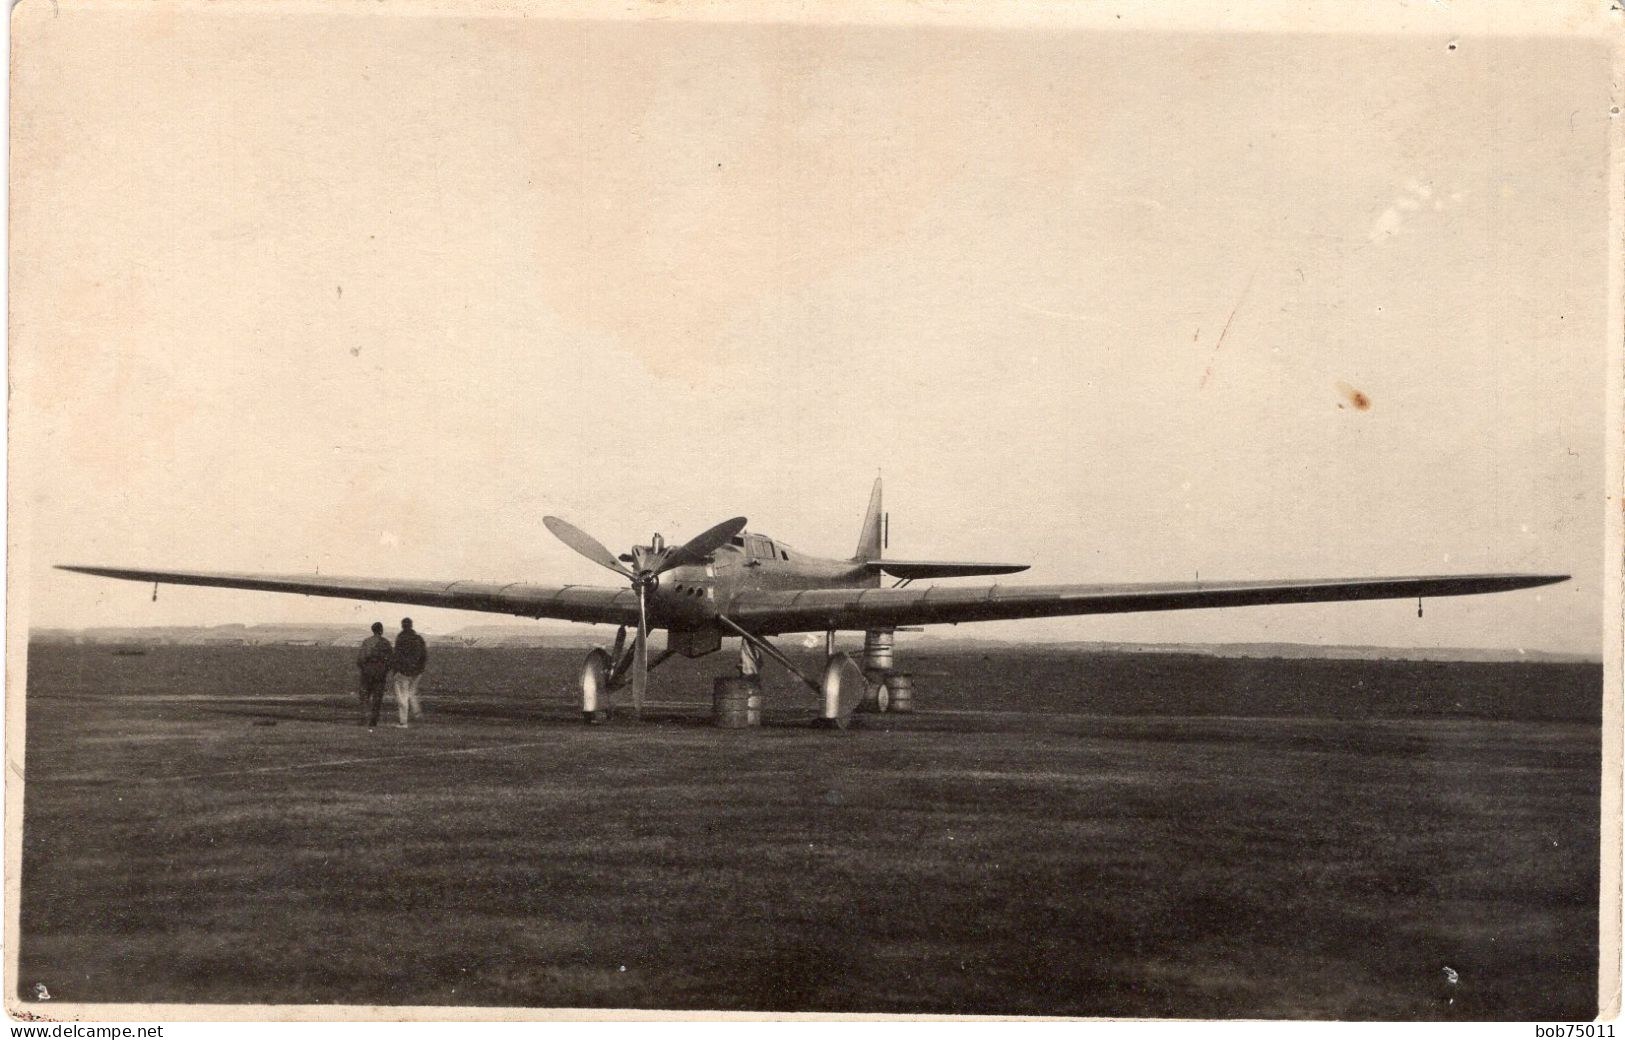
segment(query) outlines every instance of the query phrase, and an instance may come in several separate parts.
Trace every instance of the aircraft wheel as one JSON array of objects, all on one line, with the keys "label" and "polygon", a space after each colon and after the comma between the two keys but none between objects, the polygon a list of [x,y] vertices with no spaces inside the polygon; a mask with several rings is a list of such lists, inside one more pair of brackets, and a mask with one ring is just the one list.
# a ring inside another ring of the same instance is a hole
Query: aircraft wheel
[{"label": "aircraft wheel", "polygon": [[608,720],[609,713],[608,690],[608,678],[612,666],[608,653],[601,648],[595,648],[588,653],[581,667],[580,680],[584,721],[588,724],[600,724]]}]

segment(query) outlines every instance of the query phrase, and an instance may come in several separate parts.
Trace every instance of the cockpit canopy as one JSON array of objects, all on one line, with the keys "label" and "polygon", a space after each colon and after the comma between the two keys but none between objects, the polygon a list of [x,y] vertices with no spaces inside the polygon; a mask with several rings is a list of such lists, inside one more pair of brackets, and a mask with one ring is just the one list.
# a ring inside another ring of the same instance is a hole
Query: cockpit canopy
[{"label": "cockpit canopy", "polygon": [[777,544],[767,536],[747,532],[731,539],[730,545],[744,552],[749,560],[761,562],[773,560],[786,561],[790,559],[787,547],[781,544]]}]

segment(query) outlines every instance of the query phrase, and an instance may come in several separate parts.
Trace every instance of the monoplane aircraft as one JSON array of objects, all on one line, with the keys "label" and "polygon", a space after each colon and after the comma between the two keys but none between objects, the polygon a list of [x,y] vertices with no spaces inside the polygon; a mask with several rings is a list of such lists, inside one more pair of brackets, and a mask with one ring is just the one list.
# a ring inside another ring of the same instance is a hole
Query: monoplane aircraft
[{"label": "monoplane aircraft", "polygon": [[[784,667],[819,695],[819,721],[843,727],[854,710],[904,711],[913,709],[910,678],[893,667],[893,632],[907,626],[1095,614],[1395,598],[1404,599],[1504,592],[1562,582],[1568,575],[1492,574],[1337,579],[1064,585],[911,586],[915,580],[1008,574],[1028,569],[1022,564],[889,559],[884,556],[888,533],[880,479],[875,481],[855,552],[848,560],[808,556],[764,534],[747,531],[744,516],[723,522],[679,546],[668,546],[660,535],[620,556],[580,529],[553,515],[543,519],[547,528],[570,548],[628,581],[625,587],[267,575],[77,566],[60,569],[132,581],[254,590],[448,608],[619,626],[613,647],[591,650],[579,678],[585,719],[593,723],[609,717],[612,691],[630,685],[633,713],[642,713],[650,670],[673,655],[697,658],[719,650],[725,637],[740,638],[740,673],[746,687],[755,682],[765,657]],[[809,677],[771,643],[768,637],[799,632],[826,632],[823,675]],[[836,650],[834,633],[849,630],[866,632],[862,663]],[[666,649],[651,661],[647,643],[651,629],[667,630]],[[725,681],[718,680],[719,722]]]}]

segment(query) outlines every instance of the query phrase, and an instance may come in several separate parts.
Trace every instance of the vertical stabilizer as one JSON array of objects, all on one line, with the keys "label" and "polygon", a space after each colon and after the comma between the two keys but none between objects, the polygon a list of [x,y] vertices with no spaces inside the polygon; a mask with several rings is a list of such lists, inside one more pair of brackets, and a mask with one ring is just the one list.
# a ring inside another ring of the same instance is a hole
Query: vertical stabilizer
[{"label": "vertical stabilizer", "polygon": [[857,549],[853,559],[858,562],[880,559],[882,554],[882,480],[878,476],[873,487],[859,537]]}]

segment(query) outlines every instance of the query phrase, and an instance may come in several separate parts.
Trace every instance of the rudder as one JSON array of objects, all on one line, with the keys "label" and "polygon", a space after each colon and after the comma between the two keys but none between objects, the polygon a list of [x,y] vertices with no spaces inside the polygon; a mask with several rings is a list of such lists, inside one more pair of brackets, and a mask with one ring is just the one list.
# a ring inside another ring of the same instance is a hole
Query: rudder
[{"label": "rudder", "polygon": [[878,475],[873,486],[860,534],[854,561],[863,562],[879,559],[882,553],[882,480]]}]

